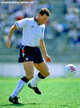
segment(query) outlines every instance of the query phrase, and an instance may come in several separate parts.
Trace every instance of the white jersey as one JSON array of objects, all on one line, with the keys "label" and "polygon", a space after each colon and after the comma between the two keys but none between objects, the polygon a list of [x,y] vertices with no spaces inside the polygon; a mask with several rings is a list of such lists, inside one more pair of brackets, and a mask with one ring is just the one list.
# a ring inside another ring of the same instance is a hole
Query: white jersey
[{"label": "white jersey", "polygon": [[18,21],[15,23],[18,28],[23,28],[23,32],[22,41],[22,45],[31,46],[36,47],[34,46],[39,46],[39,41],[40,39],[44,39],[44,35],[45,25],[44,24],[40,25],[38,25],[38,22],[34,19],[36,18],[26,18],[24,19],[23,19],[19,21]]}]

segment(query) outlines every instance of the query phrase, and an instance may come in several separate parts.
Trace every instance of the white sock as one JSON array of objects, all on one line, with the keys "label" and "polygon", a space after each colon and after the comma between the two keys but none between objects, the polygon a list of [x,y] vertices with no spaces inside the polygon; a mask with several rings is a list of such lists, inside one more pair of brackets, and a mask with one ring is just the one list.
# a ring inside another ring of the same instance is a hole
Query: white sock
[{"label": "white sock", "polygon": [[36,87],[36,84],[42,79],[40,78],[39,78],[38,74],[37,74],[30,83],[32,87]]},{"label": "white sock", "polygon": [[26,82],[24,82],[24,81],[20,79],[14,91],[11,96],[13,98],[18,95],[18,94],[26,84]]}]

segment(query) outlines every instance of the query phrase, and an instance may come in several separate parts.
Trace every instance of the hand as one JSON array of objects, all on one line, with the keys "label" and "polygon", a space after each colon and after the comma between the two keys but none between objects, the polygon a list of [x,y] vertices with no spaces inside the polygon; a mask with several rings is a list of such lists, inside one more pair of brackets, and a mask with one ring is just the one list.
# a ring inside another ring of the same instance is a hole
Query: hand
[{"label": "hand", "polygon": [[46,62],[51,62],[52,61],[50,56],[47,55],[43,58],[45,58]]},{"label": "hand", "polygon": [[6,44],[9,49],[11,45],[11,39],[8,39]]}]

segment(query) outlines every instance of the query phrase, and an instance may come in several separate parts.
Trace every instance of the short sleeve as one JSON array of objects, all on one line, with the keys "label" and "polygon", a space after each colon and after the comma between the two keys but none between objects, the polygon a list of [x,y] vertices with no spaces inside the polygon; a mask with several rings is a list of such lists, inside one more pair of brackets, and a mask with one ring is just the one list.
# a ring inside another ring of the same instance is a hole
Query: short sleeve
[{"label": "short sleeve", "polygon": [[41,29],[41,39],[44,39],[44,35],[45,29],[45,24]]},{"label": "short sleeve", "polygon": [[28,24],[28,19],[26,18],[21,20],[15,22],[15,23],[18,28],[22,28]]}]

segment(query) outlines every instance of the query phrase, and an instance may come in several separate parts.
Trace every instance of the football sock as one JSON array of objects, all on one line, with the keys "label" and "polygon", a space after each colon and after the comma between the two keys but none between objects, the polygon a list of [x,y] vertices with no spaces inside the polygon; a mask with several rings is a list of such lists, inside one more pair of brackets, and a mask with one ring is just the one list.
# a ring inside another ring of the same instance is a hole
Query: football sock
[{"label": "football sock", "polygon": [[36,87],[37,84],[40,80],[46,78],[42,76],[40,72],[33,78],[33,79],[30,83],[32,87]]},{"label": "football sock", "polygon": [[29,80],[25,77],[24,77],[20,79],[14,91],[11,96],[13,98],[19,94],[19,93],[23,88]]}]

